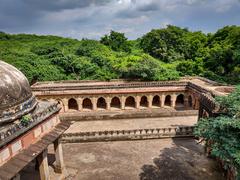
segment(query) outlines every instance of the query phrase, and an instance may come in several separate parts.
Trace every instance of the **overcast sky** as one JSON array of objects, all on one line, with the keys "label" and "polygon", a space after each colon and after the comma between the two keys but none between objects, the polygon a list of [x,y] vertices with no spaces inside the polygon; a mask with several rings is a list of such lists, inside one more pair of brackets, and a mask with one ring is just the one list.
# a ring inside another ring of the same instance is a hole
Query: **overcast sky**
[{"label": "overcast sky", "polygon": [[133,39],[139,37],[154,28],[164,27],[168,24],[189,28],[191,30],[201,30],[205,32],[213,32],[226,25],[240,25],[240,0],[0,0],[0,31],[11,33],[24,33],[49,34],[75,38],[79,39],[84,38],[92,38],[97,39],[112,30],[124,32],[128,38]]}]

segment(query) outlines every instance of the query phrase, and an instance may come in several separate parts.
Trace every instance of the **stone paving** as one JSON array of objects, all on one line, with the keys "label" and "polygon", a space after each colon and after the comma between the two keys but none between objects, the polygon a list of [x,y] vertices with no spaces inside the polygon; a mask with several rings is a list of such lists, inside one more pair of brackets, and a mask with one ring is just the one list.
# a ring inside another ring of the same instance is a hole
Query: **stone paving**
[{"label": "stone paving", "polygon": [[[66,179],[73,180],[137,180],[139,179],[144,180],[202,180],[208,179],[215,180],[223,180],[222,174],[218,168],[215,161],[206,157],[203,153],[203,146],[198,144],[194,139],[156,139],[154,140],[130,141],[106,142],[66,144],[63,145],[64,154],[64,158],[68,173],[68,178]],[[53,156],[51,147],[49,150],[49,156]],[[51,177],[57,178],[52,171]]]}]

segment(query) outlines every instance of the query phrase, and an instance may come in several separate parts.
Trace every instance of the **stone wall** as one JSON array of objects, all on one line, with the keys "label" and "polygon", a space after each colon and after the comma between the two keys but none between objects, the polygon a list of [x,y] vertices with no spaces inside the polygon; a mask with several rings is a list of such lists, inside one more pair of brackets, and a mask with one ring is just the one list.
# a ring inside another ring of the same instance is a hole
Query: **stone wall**
[{"label": "stone wall", "polygon": [[0,166],[6,162],[21,151],[22,150],[27,148],[32,144],[33,144],[38,141],[41,137],[52,130],[56,125],[60,123],[59,117],[55,115],[59,110],[61,108],[57,107],[53,108],[54,109],[48,108],[47,110],[34,115],[33,119],[31,119],[28,125],[24,126],[18,126],[14,127],[5,133],[1,133],[0,144]]}]

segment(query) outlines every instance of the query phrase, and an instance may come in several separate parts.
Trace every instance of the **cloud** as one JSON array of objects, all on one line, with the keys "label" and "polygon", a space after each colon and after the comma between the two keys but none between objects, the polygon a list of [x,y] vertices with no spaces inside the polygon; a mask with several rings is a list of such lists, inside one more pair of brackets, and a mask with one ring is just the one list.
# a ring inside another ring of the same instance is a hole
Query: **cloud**
[{"label": "cloud", "polygon": [[59,35],[68,37],[79,38],[87,37],[88,38],[98,38],[112,30],[123,32],[130,38],[133,39],[138,37],[154,28],[164,27],[168,24],[172,24],[184,27],[188,27],[192,30],[202,30],[206,32],[214,31],[220,27],[233,24],[240,25],[240,0],[150,0],[0,0],[0,31],[5,31],[11,33],[26,33],[49,34]]},{"label": "cloud", "polygon": [[57,11],[69,9],[81,8],[88,7],[93,5],[98,6],[100,6],[108,4],[112,0],[22,0],[22,2],[28,6],[30,8],[34,8],[35,10],[48,11]]}]

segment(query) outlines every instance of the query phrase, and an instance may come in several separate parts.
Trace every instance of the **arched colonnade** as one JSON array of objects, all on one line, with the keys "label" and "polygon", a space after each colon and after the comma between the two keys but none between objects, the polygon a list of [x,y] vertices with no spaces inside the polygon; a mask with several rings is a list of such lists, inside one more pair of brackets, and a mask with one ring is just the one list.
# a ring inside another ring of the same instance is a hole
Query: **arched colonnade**
[{"label": "arched colonnade", "polygon": [[[51,99],[58,101],[62,107],[61,112],[76,111],[89,111],[120,110],[136,109],[157,108],[167,107],[178,108],[192,108],[197,109],[197,105],[198,101],[192,94],[177,93],[173,94],[160,94],[135,95],[131,94],[127,95],[123,95],[103,96],[99,95],[99,97],[93,96],[86,97],[82,96],[74,96],[67,98],[65,97],[61,98]],[[41,100],[47,100],[46,99]]]}]

